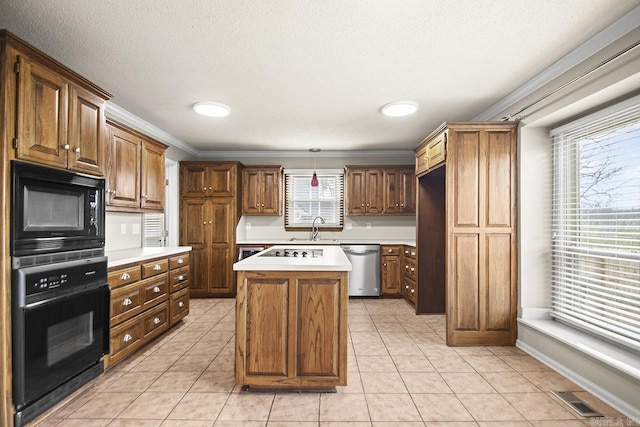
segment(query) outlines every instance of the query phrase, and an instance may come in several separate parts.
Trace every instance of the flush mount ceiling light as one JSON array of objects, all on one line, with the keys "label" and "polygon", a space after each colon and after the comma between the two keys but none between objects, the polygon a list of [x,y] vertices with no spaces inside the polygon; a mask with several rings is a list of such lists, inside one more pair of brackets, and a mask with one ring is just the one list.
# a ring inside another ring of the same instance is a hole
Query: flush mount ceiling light
[{"label": "flush mount ceiling light", "polygon": [[225,117],[229,115],[230,111],[229,107],[223,104],[212,102],[198,102],[193,105],[193,110],[199,114],[204,115],[210,117]]},{"label": "flush mount ceiling light", "polygon": [[399,101],[388,103],[381,107],[382,114],[391,117],[399,117],[409,115],[415,113],[418,109],[418,104],[414,102],[408,101]]}]

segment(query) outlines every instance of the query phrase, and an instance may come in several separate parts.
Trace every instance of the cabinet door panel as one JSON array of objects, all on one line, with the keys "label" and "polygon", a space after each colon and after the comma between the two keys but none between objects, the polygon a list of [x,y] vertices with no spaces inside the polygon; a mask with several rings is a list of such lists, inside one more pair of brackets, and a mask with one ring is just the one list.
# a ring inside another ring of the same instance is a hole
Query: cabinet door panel
[{"label": "cabinet door panel", "polygon": [[209,267],[210,251],[208,247],[207,249],[200,247],[193,247],[190,254],[191,262],[191,274],[190,289],[193,294],[201,294],[207,292],[209,279]]},{"label": "cabinet door panel", "polygon": [[233,234],[235,230],[235,225],[232,220],[232,206],[230,202],[216,203],[210,202],[209,215],[208,213],[211,223],[211,243],[216,244],[233,245]]},{"label": "cabinet door panel", "polygon": [[242,189],[242,200],[243,214],[254,215],[261,213],[260,202],[261,190],[260,181],[260,172],[256,170],[243,170]]},{"label": "cabinet door panel", "polygon": [[165,181],[164,176],[165,169],[164,148],[143,141],[141,155],[142,155],[141,172],[141,208],[151,209],[164,210]]},{"label": "cabinet door panel", "polygon": [[184,165],[181,167],[180,188],[180,192],[182,196],[205,196],[208,188],[205,183],[207,170],[206,166],[202,165]]},{"label": "cabinet door panel", "polygon": [[113,206],[129,207],[138,208],[140,204],[140,140],[128,133],[112,127],[111,156],[111,162],[109,172],[109,189],[116,193],[111,193],[109,198],[109,204]]},{"label": "cabinet door panel", "polygon": [[68,82],[60,76],[42,65],[25,57],[19,57],[21,70],[19,74],[18,101],[18,126],[17,130],[18,144],[16,156],[20,159],[38,162],[65,168],[67,167],[68,150],[64,148],[67,144],[68,94]]},{"label": "cabinet door panel", "polygon": [[201,199],[183,199],[181,206],[181,228],[180,233],[182,245],[202,248],[210,241],[207,234],[208,226],[206,204],[205,200]]},{"label": "cabinet door panel", "polygon": [[366,207],[368,214],[377,214],[383,212],[383,174],[381,170],[368,170],[366,176],[366,192],[367,196]]},{"label": "cabinet door panel", "polygon": [[348,186],[347,190],[348,204],[348,212],[351,214],[362,214],[366,212],[366,197],[365,170],[351,170],[348,174]]},{"label": "cabinet door panel", "polygon": [[453,270],[453,276],[449,283],[454,285],[448,289],[450,307],[447,316],[452,330],[476,331],[480,329],[479,306],[480,280],[478,267],[479,243],[477,234],[459,234],[453,236],[452,249],[450,262]]},{"label": "cabinet door panel", "polygon": [[382,256],[382,283],[381,290],[384,295],[396,295],[401,293],[401,281],[400,256]]},{"label": "cabinet door panel", "polygon": [[506,234],[491,234],[486,236],[486,257],[482,260],[485,264],[484,272],[487,271],[486,286],[487,290],[483,292],[484,296],[484,303],[481,307],[486,307],[486,323],[485,328],[489,331],[508,331],[512,327],[511,320],[514,308],[512,305],[515,300],[512,296],[511,263],[511,235]]},{"label": "cabinet door panel", "polygon": [[384,171],[384,213],[396,213],[401,211],[400,204],[400,189],[399,176],[398,172],[394,170]]},{"label": "cabinet door panel", "polygon": [[339,376],[339,344],[340,330],[339,326],[340,296],[340,279],[328,279],[298,279],[297,284],[297,302],[299,325],[298,323],[297,370],[298,376]]},{"label": "cabinet door panel", "polygon": [[416,179],[413,170],[401,170],[399,175],[400,197],[400,207],[402,212],[407,213],[416,213]]},{"label": "cabinet door panel", "polygon": [[453,167],[454,181],[453,196],[455,209],[454,214],[454,226],[459,227],[464,226],[475,227],[479,227],[479,196],[480,180],[479,171],[480,143],[479,132],[456,132],[455,154],[449,153],[455,157],[451,162]]},{"label": "cabinet door panel", "polygon": [[289,282],[288,278],[275,279],[248,278],[246,282],[247,304],[251,309],[247,311],[246,326],[246,374],[251,375],[287,376],[288,368],[288,344]]},{"label": "cabinet door panel", "polygon": [[487,177],[485,189],[486,193],[485,202],[485,220],[487,225],[493,227],[511,227],[512,207],[516,205],[512,201],[512,194],[513,194],[511,182],[512,173],[511,168],[514,155],[511,151],[511,134],[508,132],[487,132],[485,172]]},{"label": "cabinet door panel", "polygon": [[104,112],[106,103],[103,99],[80,87],[72,86],[70,90],[69,129],[69,167],[74,170],[97,175],[103,175],[105,171],[104,153],[106,152],[106,133]]},{"label": "cabinet door panel", "polygon": [[280,168],[276,171],[271,171],[265,170],[262,174],[262,179],[261,210],[263,215],[279,215],[281,211],[280,184],[281,181],[280,176]]},{"label": "cabinet door panel", "polygon": [[225,165],[225,166],[208,166],[207,176],[205,184],[207,188],[207,194],[211,196],[230,197],[235,195],[234,183],[236,182],[235,169]]},{"label": "cabinet door panel", "polygon": [[231,252],[228,247],[214,247],[209,248],[211,254],[209,261],[209,276],[208,291],[214,294],[230,294],[234,291],[233,274],[229,261]]}]

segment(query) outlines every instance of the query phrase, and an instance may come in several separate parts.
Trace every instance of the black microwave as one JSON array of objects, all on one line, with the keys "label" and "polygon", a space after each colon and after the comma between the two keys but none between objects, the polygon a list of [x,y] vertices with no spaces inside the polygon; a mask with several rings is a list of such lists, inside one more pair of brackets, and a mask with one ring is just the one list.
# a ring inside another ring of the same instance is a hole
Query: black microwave
[{"label": "black microwave", "polygon": [[22,162],[12,161],[11,230],[11,250],[13,256],[19,256],[77,250],[103,248],[105,243],[105,216],[104,195],[105,183],[104,179],[53,168]]}]

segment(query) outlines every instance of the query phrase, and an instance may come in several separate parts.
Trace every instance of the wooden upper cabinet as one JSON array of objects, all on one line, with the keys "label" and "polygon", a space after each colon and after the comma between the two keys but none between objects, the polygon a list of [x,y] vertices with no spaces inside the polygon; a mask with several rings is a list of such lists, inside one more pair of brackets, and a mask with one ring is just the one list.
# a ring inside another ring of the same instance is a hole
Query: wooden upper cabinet
[{"label": "wooden upper cabinet", "polygon": [[252,166],[243,168],[242,177],[242,215],[272,215],[276,216],[281,215],[281,182],[282,170],[281,166]]},{"label": "wooden upper cabinet", "polygon": [[100,176],[105,174],[105,146],[106,142],[104,109],[109,95],[93,86],[78,76],[76,81],[72,72],[46,58],[36,59],[18,52],[16,56],[15,69],[17,76],[17,124],[14,145],[16,158],[52,166]]},{"label": "wooden upper cabinet", "polygon": [[164,210],[165,185],[164,178],[165,164],[164,147],[148,141],[142,141],[141,152],[141,199],[140,204],[142,209],[149,209]]},{"label": "wooden upper cabinet", "polygon": [[384,168],[384,214],[410,214],[415,213],[415,176],[413,167],[404,167],[400,169],[390,168]]},{"label": "wooden upper cabinet", "polygon": [[237,192],[237,183],[238,163],[234,162],[207,163],[199,162],[182,162],[180,182],[181,182],[181,188],[180,192],[182,197],[234,197]]},{"label": "wooden upper cabinet", "polygon": [[114,123],[108,123],[110,144],[108,162],[106,197],[107,201],[107,210],[137,212],[152,211],[156,212],[164,210],[165,172],[165,154],[166,146],[147,139],[135,132]]},{"label": "wooden upper cabinet", "polygon": [[141,154],[140,150],[141,140],[132,134],[116,127],[110,126],[110,138],[111,142],[109,168],[106,193],[107,205],[111,206],[137,208],[140,206],[140,171],[141,163],[140,158]]},{"label": "wooden upper cabinet", "polygon": [[418,176],[443,165],[446,157],[446,149],[448,134],[447,130],[442,126],[435,131],[421,142],[416,149],[416,160],[415,175]]},{"label": "wooden upper cabinet", "polygon": [[413,166],[396,166],[362,167],[347,166],[347,210],[349,215],[384,215],[407,214],[415,213],[415,179]]},{"label": "wooden upper cabinet", "polygon": [[383,173],[382,169],[375,168],[347,166],[347,212],[351,215],[375,215],[383,212]]}]

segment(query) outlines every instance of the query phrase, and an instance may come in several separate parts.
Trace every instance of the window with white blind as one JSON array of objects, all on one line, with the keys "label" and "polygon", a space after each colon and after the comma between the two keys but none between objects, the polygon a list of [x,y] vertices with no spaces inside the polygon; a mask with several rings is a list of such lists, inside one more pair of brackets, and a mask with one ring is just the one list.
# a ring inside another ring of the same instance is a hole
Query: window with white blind
[{"label": "window with white blind", "polygon": [[145,213],[143,216],[142,227],[143,247],[161,247],[165,246],[166,235],[164,214],[160,213]]},{"label": "window with white blind", "polygon": [[320,215],[325,221],[324,225],[316,220],[316,225],[323,229],[342,230],[344,222],[344,171],[339,169],[335,170],[317,170],[318,186],[312,186],[311,182],[314,170],[289,169],[284,171],[285,179],[285,229],[290,230],[301,229],[310,229],[314,218]]},{"label": "window with white blind", "polygon": [[553,141],[552,262],[552,315],[555,319],[630,347],[640,350],[640,97],[636,97],[551,131]]}]

